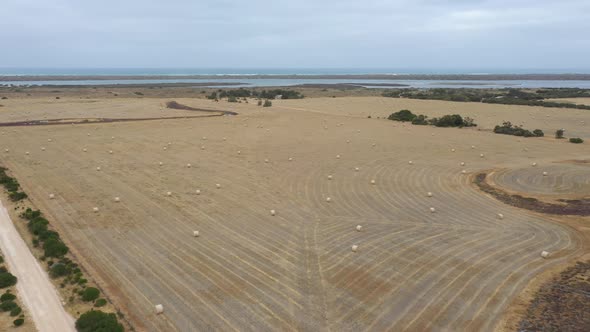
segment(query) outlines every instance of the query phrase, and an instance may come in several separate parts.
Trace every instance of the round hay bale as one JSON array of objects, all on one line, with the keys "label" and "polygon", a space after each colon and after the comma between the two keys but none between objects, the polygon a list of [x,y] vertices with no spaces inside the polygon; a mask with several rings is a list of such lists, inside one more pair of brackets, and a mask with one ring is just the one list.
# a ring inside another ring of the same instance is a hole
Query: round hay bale
[{"label": "round hay bale", "polygon": [[163,305],[159,304],[158,304],[156,305],[155,306],[155,310],[156,314],[160,314],[163,313],[164,310]]},{"label": "round hay bale", "polygon": [[221,188],[221,184],[216,184],[216,188],[219,189]]},{"label": "round hay bale", "polygon": [[451,150],[451,152],[455,152],[456,151],[453,147]]},{"label": "round hay bale", "polygon": [[376,147],[376,143],[372,143],[372,147]]},{"label": "round hay bale", "polygon": [[357,252],[359,247],[359,246],[355,244],[354,246],[353,244],[351,248],[352,252]]},{"label": "round hay bale", "polygon": [[276,214],[276,212],[273,208],[271,211],[270,209],[270,214],[271,216],[275,216]]},{"label": "round hay bale", "polygon": [[91,134],[89,133],[87,133],[87,136],[91,136]]},{"label": "round hay bale", "polygon": [[83,152],[87,152],[87,149],[85,148],[83,148]]},{"label": "round hay bale", "polygon": [[359,167],[355,167],[355,172],[359,172],[360,170],[360,168]]},{"label": "round hay bale", "polygon": [[159,164],[159,166],[163,166],[163,162],[160,161]]},{"label": "round hay bale", "polygon": [[346,140],[346,143],[350,143],[350,140]]},{"label": "round hay bale", "polygon": [[50,138],[46,141],[51,142],[52,142],[52,139]]},{"label": "round hay bale", "polygon": [[167,150],[167,147],[165,146],[164,145],[163,150]]},{"label": "round hay bale", "polygon": [[541,174],[543,174],[543,176],[547,176],[548,174],[549,173],[545,171]]},{"label": "round hay bale", "polygon": [[475,149],[475,146],[473,145],[472,144],[471,149]]},{"label": "round hay bale", "polygon": [[114,201],[116,202],[120,202],[120,197],[114,197]]},{"label": "round hay bale", "polygon": [[9,151],[9,149],[5,149],[5,152],[8,153]]},{"label": "round hay bale", "polygon": [[340,154],[336,155],[336,159],[340,159],[340,155],[338,155]]},{"label": "round hay bale", "polygon": [[428,192],[427,195],[427,197],[433,197],[433,193],[432,192]]},{"label": "round hay bale", "polygon": [[329,175],[327,176],[328,180],[332,180],[333,178],[333,176],[331,175]]},{"label": "round hay bale", "polygon": [[461,166],[465,166],[465,162],[461,162],[460,165]]},{"label": "round hay bale", "polygon": [[187,163],[186,167],[189,168],[191,168],[193,166],[189,163]]},{"label": "round hay bale", "polygon": [[413,161],[409,161],[408,164],[412,165],[413,163]]},{"label": "round hay bale", "polygon": [[111,139],[114,140],[115,138],[115,136],[112,136]]},{"label": "round hay bale", "polygon": [[169,191],[165,194],[168,196],[172,196],[172,192]]},{"label": "round hay bale", "polygon": [[109,150],[109,154],[113,154],[113,151],[111,150]]},{"label": "round hay bale", "polygon": [[484,153],[480,154],[480,158],[484,158],[484,154],[482,154]]},{"label": "round hay bale", "polygon": [[498,213],[497,215],[498,219],[504,219],[504,215],[502,213]]},{"label": "round hay bale", "polygon": [[544,251],[541,252],[541,257],[544,258],[548,258],[550,254],[548,253],[550,252]]},{"label": "round hay bale", "polygon": [[436,211],[437,210],[433,207],[432,207],[429,209],[431,213],[435,213]]},{"label": "round hay bale", "polygon": [[536,167],[537,165],[536,161],[535,163],[534,161],[531,165],[531,166]]},{"label": "round hay bale", "polygon": [[466,174],[468,172],[466,170],[462,170],[461,172],[462,174]]},{"label": "round hay bale", "polygon": [[361,232],[362,230],[362,226],[361,225],[357,225],[356,227],[356,231]]},{"label": "round hay bale", "polygon": [[225,137],[223,137],[222,140],[225,141],[228,139]]},{"label": "round hay bale", "polygon": [[49,194],[49,199],[54,199],[55,197],[56,196],[52,193]]},{"label": "round hay bale", "polygon": [[167,144],[168,146],[172,145],[172,142],[168,142]]},{"label": "round hay bale", "polygon": [[289,156],[288,161],[293,161],[293,159],[294,158],[290,157]]},{"label": "round hay bale", "polygon": [[101,171],[101,167],[99,165],[97,168],[96,166],[96,171]]},{"label": "round hay bale", "polygon": [[93,209],[93,213],[94,211],[95,213],[99,211],[99,208],[98,207],[94,207]]},{"label": "round hay bale", "polygon": [[199,231],[193,231],[193,236],[195,237],[199,237],[200,235]]},{"label": "round hay bale", "polygon": [[330,203],[331,201],[331,197],[327,197],[326,200],[326,202]]},{"label": "round hay bale", "polygon": [[207,140],[207,137],[203,136],[202,139],[203,140]]},{"label": "round hay bale", "polygon": [[205,150],[205,146],[201,146],[201,150]]},{"label": "round hay bale", "polygon": [[376,184],[376,180],[372,179],[370,182],[371,185],[375,185]]},{"label": "round hay bale", "polygon": [[200,193],[202,192],[198,189],[194,192],[198,195],[202,194]]},{"label": "round hay bale", "polygon": [[41,147],[41,151],[45,151],[46,150],[45,147]]},{"label": "round hay bale", "polygon": [[241,153],[241,151],[237,151],[237,154],[240,155]]},{"label": "round hay bale", "polygon": [[267,163],[270,161],[267,159],[265,159],[264,162]]},{"label": "round hay bale", "polygon": [[30,154],[29,151],[26,151],[25,154],[28,155]]}]

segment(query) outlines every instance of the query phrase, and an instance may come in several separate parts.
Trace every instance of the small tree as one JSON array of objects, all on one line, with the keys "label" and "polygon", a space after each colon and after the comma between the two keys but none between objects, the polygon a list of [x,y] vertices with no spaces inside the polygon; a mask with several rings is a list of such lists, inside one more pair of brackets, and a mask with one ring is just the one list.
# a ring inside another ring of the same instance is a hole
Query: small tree
[{"label": "small tree", "polygon": [[263,105],[263,107],[270,107],[272,106],[272,102],[271,101],[267,99],[267,101],[266,99]]},{"label": "small tree", "polygon": [[16,284],[17,282],[17,277],[16,277],[9,272],[4,272],[0,273],[0,288],[4,288],[12,286]]},{"label": "small tree", "polygon": [[410,111],[406,109],[396,112],[391,114],[388,118],[390,120],[406,122],[410,122],[414,120],[417,116]]},{"label": "small tree", "polygon": [[555,136],[557,139],[561,139],[564,138],[564,134],[565,130],[563,129],[558,129],[555,134]]},{"label": "small tree", "polygon": [[82,294],[82,300],[88,302],[96,300],[99,296],[100,295],[100,291],[96,288],[92,287],[89,287],[85,289]]}]

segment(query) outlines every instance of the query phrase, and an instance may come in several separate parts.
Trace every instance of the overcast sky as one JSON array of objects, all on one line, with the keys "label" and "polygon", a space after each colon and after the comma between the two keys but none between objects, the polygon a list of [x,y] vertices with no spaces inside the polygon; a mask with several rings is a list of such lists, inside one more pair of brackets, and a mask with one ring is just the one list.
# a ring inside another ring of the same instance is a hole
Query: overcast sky
[{"label": "overcast sky", "polygon": [[264,0],[0,0],[0,67],[234,67],[276,68],[280,67],[395,68],[590,68],[590,0]]}]

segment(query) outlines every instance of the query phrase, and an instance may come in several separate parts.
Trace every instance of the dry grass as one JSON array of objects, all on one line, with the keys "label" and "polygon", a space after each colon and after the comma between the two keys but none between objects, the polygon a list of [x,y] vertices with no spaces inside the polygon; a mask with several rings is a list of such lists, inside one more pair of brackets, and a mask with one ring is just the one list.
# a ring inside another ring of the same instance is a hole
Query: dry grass
[{"label": "dry grass", "polygon": [[[46,213],[87,269],[140,330],[178,331],[216,329],[282,330],[492,330],[509,304],[535,275],[553,266],[572,260],[584,250],[578,232],[549,218],[505,205],[476,190],[468,174],[496,167],[519,169],[538,162],[537,171],[555,161],[590,158],[587,148],[547,137],[523,139],[472,129],[446,129],[405,125],[378,118],[405,107],[430,116],[453,113],[471,116],[486,130],[505,120],[547,130],[564,127],[582,137],[589,137],[588,111],[364,97],[360,98],[325,98],[273,101],[273,107],[263,108],[250,104],[215,103],[204,99],[174,98],[185,105],[238,111],[239,116],[129,123],[1,128],[0,161],[11,169],[36,206]],[[8,99],[0,113],[0,121],[40,115],[59,118],[91,113],[95,116],[146,116],[179,111],[158,109],[167,99],[99,99],[85,104],[66,98],[57,100],[41,99]],[[163,303],[165,314],[154,315],[154,304]],[[539,257],[542,249],[552,252],[551,260]],[[357,253],[350,251],[353,244],[359,244]]]}]

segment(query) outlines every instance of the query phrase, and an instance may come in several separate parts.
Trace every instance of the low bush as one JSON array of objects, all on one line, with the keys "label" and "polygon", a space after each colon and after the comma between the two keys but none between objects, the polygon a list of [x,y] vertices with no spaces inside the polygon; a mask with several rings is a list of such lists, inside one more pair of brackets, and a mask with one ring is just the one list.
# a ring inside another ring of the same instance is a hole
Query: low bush
[{"label": "low bush", "polygon": [[559,129],[555,132],[555,136],[557,139],[561,139],[564,138],[564,134],[565,130],[563,129]]},{"label": "low bush", "polygon": [[70,272],[66,265],[61,263],[57,263],[52,265],[50,269],[50,273],[49,273],[52,278],[58,278],[66,275]]},{"label": "low bush", "polygon": [[118,322],[116,317],[114,313],[106,313],[98,310],[96,311],[92,310],[82,314],[77,320],[75,325],[78,332],[123,332],[124,330],[123,326]]},{"label": "low bush", "polygon": [[410,122],[414,120],[417,116],[410,111],[406,109],[390,114],[388,118],[389,120],[405,122]]},{"label": "low bush", "polygon": [[92,287],[87,287],[82,293],[82,297],[81,295],[82,300],[88,302],[96,300],[99,296],[100,295],[100,291],[96,288]]},{"label": "low bush", "polygon": [[17,305],[18,306],[14,307],[11,311],[10,309],[10,316],[13,317],[17,316],[22,312],[22,308]]},{"label": "low bush", "polygon": [[7,301],[0,303],[0,311],[7,312],[12,310],[13,309],[18,307],[18,306],[15,302],[11,301]]},{"label": "low bush", "polygon": [[16,284],[17,282],[17,277],[16,277],[9,272],[4,272],[0,273],[0,288],[4,288],[12,286]]},{"label": "low bush", "polygon": [[238,100],[235,96],[232,96],[228,97],[228,102],[230,102],[234,103],[238,102]]},{"label": "low bush", "polygon": [[6,292],[7,293],[2,294],[2,296],[0,296],[0,302],[12,301],[12,300],[16,299],[16,296],[14,294]]},{"label": "low bush", "polygon": [[23,325],[24,321],[24,319],[22,318],[20,318],[13,321],[14,326],[18,326],[16,327]]},{"label": "low bush", "polygon": [[429,123],[427,119],[427,116],[423,115],[419,115],[417,116],[410,122],[414,125],[428,125]]},{"label": "low bush", "polygon": [[466,127],[477,126],[476,125],[471,118],[465,118],[465,121],[462,116],[458,114],[454,114],[450,115],[445,115],[440,118],[434,118],[429,121],[429,123],[435,126],[440,127],[460,127],[458,128]]},{"label": "low bush", "polygon": [[43,243],[44,255],[47,257],[61,257],[68,253],[69,249],[61,240],[51,237],[50,237]]},{"label": "low bush", "polygon": [[577,144],[580,144],[584,142],[584,140],[580,138],[571,138],[570,137],[569,142]]},{"label": "low bush", "polygon": [[107,303],[106,299],[99,298],[101,299],[97,299],[94,304],[94,307],[101,307],[107,304]]},{"label": "low bush", "polygon": [[271,101],[267,99],[267,100],[264,101],[263,107],[270,107],[272,106],[272,102]]}]

